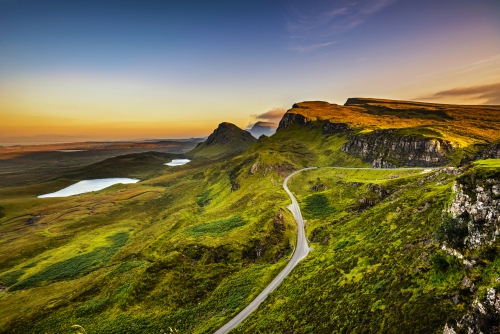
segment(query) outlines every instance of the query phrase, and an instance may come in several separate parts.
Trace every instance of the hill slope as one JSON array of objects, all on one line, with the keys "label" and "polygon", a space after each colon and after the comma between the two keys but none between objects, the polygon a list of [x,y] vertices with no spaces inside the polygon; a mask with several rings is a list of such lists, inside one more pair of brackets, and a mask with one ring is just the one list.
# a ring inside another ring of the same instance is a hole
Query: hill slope
[{"label": "hill slope", "polygon": [[217,157],[232,153],[243,151],[253,145],[257,140],[247,131],[243,130],[232,123],[222,122],[207,139],[206,141],[199,144],[191,151],[186,154],[189,157]]}]

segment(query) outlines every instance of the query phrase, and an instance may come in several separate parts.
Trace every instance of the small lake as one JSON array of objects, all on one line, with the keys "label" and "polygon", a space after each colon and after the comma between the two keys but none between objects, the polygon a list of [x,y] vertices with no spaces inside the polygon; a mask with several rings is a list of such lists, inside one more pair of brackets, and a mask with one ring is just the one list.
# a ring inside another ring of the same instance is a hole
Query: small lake
[{"label": "small lake", "polygon": [[168,163],[163,164],[165,165],[170,166],[178,166],[183,165],[191,161],[192,160],[186,159],[175,159]]},{"label": "small lake", "polygon": [[38,196],[38,198],[61,197],[66,197],[85,193],[97,191],[101,190],[116,184],[127,184],[136,183],[141,180],[136,179],[126,178],[107,178],[105,179],[84,180],[53,193],[46,194]]}]

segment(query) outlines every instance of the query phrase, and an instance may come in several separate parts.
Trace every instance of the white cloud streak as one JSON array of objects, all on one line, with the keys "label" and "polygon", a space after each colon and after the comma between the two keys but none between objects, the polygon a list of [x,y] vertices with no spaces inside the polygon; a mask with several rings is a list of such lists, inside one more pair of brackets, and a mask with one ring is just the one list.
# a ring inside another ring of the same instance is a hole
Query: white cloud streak
[{"label": "white cloud streak", "polygon": [[309,1],[299,0],[294,3],[289,5],[286,20],[286,29],[291,42],[290,50],[298,52],[309,52],[335,44],[332,40],[333,38],[357,27],[365,22],[373,15],[386,7],[396,0],[361,0],[357,1],[347,0],[319,0]]}]

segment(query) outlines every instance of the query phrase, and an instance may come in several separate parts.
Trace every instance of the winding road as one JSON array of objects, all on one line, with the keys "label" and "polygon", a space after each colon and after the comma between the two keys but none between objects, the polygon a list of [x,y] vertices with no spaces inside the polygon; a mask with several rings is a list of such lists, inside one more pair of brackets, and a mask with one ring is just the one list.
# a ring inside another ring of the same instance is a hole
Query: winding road
[{"label": "winding road", "polygon": [[262,292],[244,309],[226,324],[215,332],[215,334],[223,334],[227,333],[238,325],[251,314],[284,279],[300,261],[308,255],[310,249],[309,248],[305,234],[304,227],[304,223],[297,200],[288,188],[287,183],[291,177],[303,171],[319,168],[320,167],[312,167],[299,170],[286,177],[283,183],[283,187],[289,196],[292,202],[292,204],[286,207],[292,212],[297,225],[298,231],[297,241],[294,253],[288,264]]},{"label": "winding road", "polygon": [[[292,212],[297,225],[298,231],[296,247],[293,255],[286,267],[275,278],[250,304],[227,323],[215,332],[214,334],[223,334],[227,333],[244,321],[267,297],[285,278],[299,262],[307,256],[310,249],[305,234],[304,223],[298,203],[296,199],[289,189],[287,185],[290,178],[299,173],[308,170],[323,168],[344,169],[367,170],[377,170],[373,168],[339,167],[318,167],[320,166],[301,169],[290,174],[283,182],[283,187],[289,196],[292,202],[292,204],[286,207]],[[428,168],[416,167],[414,168],[392,168],[389,170],[431,170],[436,169],[431,167]]]}]

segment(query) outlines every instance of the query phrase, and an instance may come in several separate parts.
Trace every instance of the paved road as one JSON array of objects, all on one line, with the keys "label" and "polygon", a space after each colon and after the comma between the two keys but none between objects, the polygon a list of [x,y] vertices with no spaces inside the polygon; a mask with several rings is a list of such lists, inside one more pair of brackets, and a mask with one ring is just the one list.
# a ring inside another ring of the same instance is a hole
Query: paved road
[{"label": "paved road", "polygon": [[307,256],[309,252],[309,248],[305,234],[304,227],[304,223],[298,203],[296,199],[288,188],[287,185],[288,180],[293,176],[305,170],[315,169],[318,167],[312,167],[299,170],[291,174],[284,180],[283,187],[288,194],[292,202],[292,204],[286,207],[293,213],[298,229],[298,233],[296,247],[293,255],[286,267],[275,278],[250,304],[237,315],[222,327],[214,333],[216,334],[223,334],[227,333],[238,325],[253,312],[284,279],[301,260]]},{"label": "paved road", "polygon": [[[292,204],[286,207],[292,212],[298,228],[298,232],[296,248],[292,257],[288,264],[270,284],[244,309],[237,315],[213,334],[226,334],[246,319],[267,297],[284,279],[300,261],[308,255],[310,249],[309,248],[305,234],[304,228],[304,224],[300,209],[297,200],[288,188],[287,184],[290,178],[299,173],[306,170],[310,170],[320,168],[347,169],[366,170],[377,170],[374,168],[337,167],[317,167],[304,168],[289,175],[283,182],[283,187],[289,196],[292,202]],[[389,170],[429,170],[434,168],[393,168]]]}]

